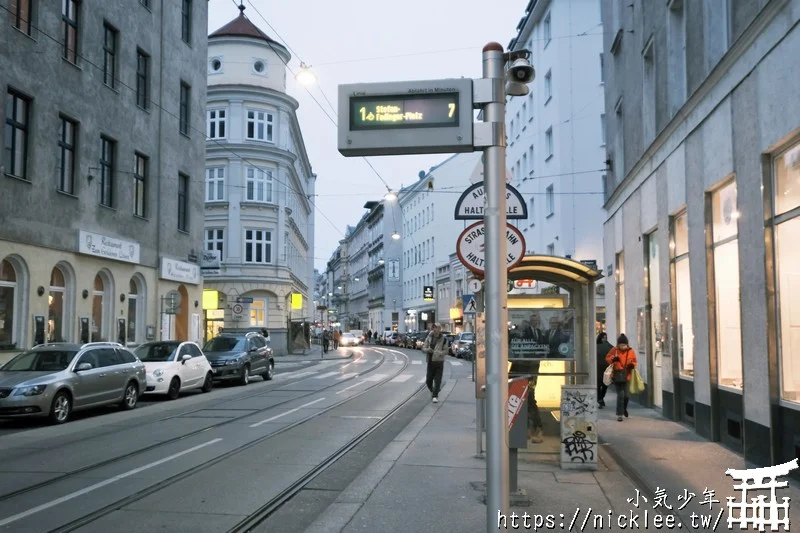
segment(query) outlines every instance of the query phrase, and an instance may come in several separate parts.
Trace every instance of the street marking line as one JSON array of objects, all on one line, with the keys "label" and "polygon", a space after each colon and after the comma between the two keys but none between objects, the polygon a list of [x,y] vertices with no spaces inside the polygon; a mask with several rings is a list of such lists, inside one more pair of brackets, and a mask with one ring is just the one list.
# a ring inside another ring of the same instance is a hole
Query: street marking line
[{"label": "street marking line", "polygon": [[253,428],[277,419],[319,402],[325,400],[325,398],[319,398],[319,399],[309,402],[298,407],[285,412],[274,416],[256,423],[250,425],[249,427]]},{"label": "street marking line", "polygon": [[340,418],[361,419],[380,419],[384,417],[378,416],[354,415],[341,415]]},{"label": "street marking line", "polygon": [[381,381],[387,377],[389,377],[385,374],[377,374],[368,377],[363,381],[374,382]]},{"label": "street marking line", "polygon": [[402,374],[398,376],[391,380],[391,382],[396,383],[403,383],[407,381],[413,377],[411,374]]},{"label": "street marking line", "polygon": [[332,371],[318,376],[314,376],[314,379],[323,379],[337,375],[339,375],[339,371]]},{"label": "street marking line", "polygon": [[87,487],[71,493],[59,498],[32,508],[7,518],[0,520],[0,526],[5,526],[14,522],[50,508],[101,488],[115,482],[126,478],[190,453],[216,443],[223,440],[222,438],[217,438],[204,443],[182,451],[156,461],[115,476]]},{"label": "street marking line", "polygon": [[458,361],[450,361],[452,365],[457,366],[462,366],[462,362]]},{"label": "street marking line", "polygon": [[426,378],[422,378],[417,382],[421,384],[422,384],[426,382]]},{"label": "street marking line", "polygon": [[411,362],[411,364],[416,365],[421,365],[423,361],[415,360]]},{"label": "street marking line", "polygon": [[364,383],[364,381],[362,381],[357,383],[356,383],[346,388],[336,392],[336,394],[340,394],[353,388]]},{"label": "street marking line", "polygon": [[300,372],[287,374],[284,376],[287,376],[293,378],[303,377],[312,375],[317,373],[317,371],[307,371],[303,372]]},{"label": "street marking line", "polygon": [[404,362],[399,360],[395,360],[391,362],[394,364],[402,364],[400,365],[404,364]]},{"label": "street marking line", "polygon": [[349,379],[358,375],[358,373],[347,373],[336,379],[339,380],[344,380]]}]

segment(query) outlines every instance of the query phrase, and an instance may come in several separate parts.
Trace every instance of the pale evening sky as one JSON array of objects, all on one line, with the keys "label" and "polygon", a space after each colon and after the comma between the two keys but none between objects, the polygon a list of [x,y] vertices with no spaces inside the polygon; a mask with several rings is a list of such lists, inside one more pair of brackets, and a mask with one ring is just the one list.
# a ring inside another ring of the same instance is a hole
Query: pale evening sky
[{"label": "pale evening sky", "polygon": [[[487,42],[498,41],[505,47],[513,36],[529,0],[501,0],[497,2],[470,0],[404,0],[400,2],[385,0],[297,0],[290,2],[271,0],[244,0],[245,15],[271,38],[288,46],[293,53],[289,67],[297,73],[301,60],[311,66],[318,79],[317,84],[308,88],[311,94],[287,73],[287,92],[299,101],[298,115],[311,165],[317,175],[314,265],[322,272],[348,224],[355,225],[363,214],[365,201],[382,199],[387,188],[361,157],[344,157],[337,151],[337,130],[320,106],[336,121],[338,85],[348,83],[453,78],[477,78],[481,76],[481,49]],[[371,157],[369,161],[393,190],[417,181],[419,172],[443,161],[449,154]],[[239,0],[210,0],[209,5],[209,34],[237,16]]]}]

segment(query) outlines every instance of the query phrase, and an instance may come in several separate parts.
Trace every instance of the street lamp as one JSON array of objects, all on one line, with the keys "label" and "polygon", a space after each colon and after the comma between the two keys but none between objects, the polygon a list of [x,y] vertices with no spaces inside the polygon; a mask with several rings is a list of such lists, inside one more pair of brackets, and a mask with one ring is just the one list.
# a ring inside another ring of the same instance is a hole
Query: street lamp
[{"label": "street lamp", "polygon": [[295,76],[296,81],[302,85],[306,86],[314,84],[317,80],[316,75],[310,70],[310,66],[307,65],[301,61],[300,70]]},{"label": "street lamp", "polygon": [[396,230],[392,235],[392,239],[397,240],[401,239],[400,238],[400,235]]},{"label": "street lamp", "polygon": [[384,196],[385,200],[392,202],[396,200],[397,200],[397,195],[393,190],[389,189],[387,193]]}]

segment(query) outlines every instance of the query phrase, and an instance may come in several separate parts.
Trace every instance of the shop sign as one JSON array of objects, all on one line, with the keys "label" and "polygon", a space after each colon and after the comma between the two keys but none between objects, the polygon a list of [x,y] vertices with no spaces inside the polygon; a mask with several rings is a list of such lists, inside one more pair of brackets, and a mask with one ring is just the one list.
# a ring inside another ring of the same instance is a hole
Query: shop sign
[{"label": "shop sign", "polygon": [[161,265],[160,278],[183,283],[187,283],[196,285],[200,283],[199,266],[165,257],[161,257]]},{"label": "shop sign", "polygon": [[79,253],[97,256],[99,257],[137,264],[140,262],[140,245],[134,242],[106,236],[82,230],[79,230],[78,249]]},{"label": "shop sign", "polygon": [[203,276],[214,275],[218,275],[220,272],[220,263],[221,263],[219,250],[205,250],[201,252],[200,261],[200,268]]}]

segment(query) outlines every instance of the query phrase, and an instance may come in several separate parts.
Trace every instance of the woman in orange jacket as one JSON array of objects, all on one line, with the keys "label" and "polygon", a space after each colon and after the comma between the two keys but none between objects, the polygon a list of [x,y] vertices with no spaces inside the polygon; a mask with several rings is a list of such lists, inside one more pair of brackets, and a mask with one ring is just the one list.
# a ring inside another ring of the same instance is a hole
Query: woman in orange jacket
[{"label": "woman in orange jacket", "polygon": [[609,351],[606,357],[606,361],[609,365],[613,365],[612,381],[615,385],[617,394],[616,413],[618,421],[623,421],[623,415],[628,418],[628,412],[629,394],[627,385],[631,378],[631,374],[633,370],[637,365],[637,359],[635,351],[628,345],[628,339],[625,334],[620,334],[617,340],[617,345]]}]

